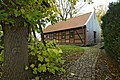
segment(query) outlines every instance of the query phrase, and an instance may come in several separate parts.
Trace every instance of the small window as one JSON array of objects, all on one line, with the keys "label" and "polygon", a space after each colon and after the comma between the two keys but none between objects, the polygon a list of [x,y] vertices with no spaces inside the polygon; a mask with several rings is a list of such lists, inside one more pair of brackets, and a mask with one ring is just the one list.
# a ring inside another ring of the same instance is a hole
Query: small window
[{"label": "small window", "polygon": [[65,39],[65,32],[62,32],[62,39]]},{"label": "small window", "polygon": [[74,38],[74,31],[72,29],[69,34],[71,34],[69,36],[71,37],[69,38]]},{"label": "small window", "polygon": [[47,36],[48,40],[50,38],[50,34],[48,34]]},{"label": "small window", "polygon": [[52,39],[52,34],[49,34],[49,38]]},{"label": "small window", "polygon": [[53,36],[54,39],[56,39],[56,33],[54,33]]}]

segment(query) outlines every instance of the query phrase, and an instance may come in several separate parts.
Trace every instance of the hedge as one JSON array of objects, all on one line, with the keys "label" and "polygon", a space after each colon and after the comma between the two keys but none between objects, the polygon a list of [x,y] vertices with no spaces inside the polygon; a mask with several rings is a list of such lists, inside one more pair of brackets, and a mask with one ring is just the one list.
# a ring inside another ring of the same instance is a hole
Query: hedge
[{"label": "hedge", "polygon": [[103,20],[102,27],[103,33],[105,45],[105,49],[108,54],[117,61],[119,62],[120,60],[120,10],[119,12],[120,8],[120,2],[115,2],[117,3],[110,3],[109,8],[109,9],[106,14],[102,17],[102,22]]}]

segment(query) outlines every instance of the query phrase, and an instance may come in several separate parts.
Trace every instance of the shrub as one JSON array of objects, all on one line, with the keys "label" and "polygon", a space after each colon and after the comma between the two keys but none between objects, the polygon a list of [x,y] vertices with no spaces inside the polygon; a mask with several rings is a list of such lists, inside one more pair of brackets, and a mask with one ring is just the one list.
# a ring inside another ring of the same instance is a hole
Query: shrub
[{"label": "shrub", "polygon": [[50,73],[55,74],[58,72],[62,72],[66,71],[62,68],[61,67],[62,63],[63,65],[65,61],[63,60],[60,53],[58,53],[62,51],[57,47],[55,47],[55,43],[51,42],[49,42],[45,45],[47,46],[42,45],[44,44],[36,40],[29,44],[29,65],[30,63],[29,68],[32,72],[33,74],[33,76],[31,77],[35,78],[39,78],[40,74]]},{"label": "shrub", "polygon": [[103,16],[102,20],[103,22],[102,26],[104,39],[105,43],[105,49],[108,54],[109,52],[109,55],[117,61],[120,59],[120,11],[119,13],[120,7],[120,2],[115,2],[117,3],[112,3],[109,5],[109,9],[106,14],[107,15]]}]

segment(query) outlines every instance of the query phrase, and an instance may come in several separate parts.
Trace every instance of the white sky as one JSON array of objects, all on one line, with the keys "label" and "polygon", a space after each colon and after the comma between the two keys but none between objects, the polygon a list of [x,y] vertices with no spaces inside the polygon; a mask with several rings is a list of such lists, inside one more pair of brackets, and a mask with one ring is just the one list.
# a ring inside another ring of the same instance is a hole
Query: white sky
[{"label": "white sky", "polygon": [[[104,5],[108,6],[110,4],[108,3],[119,1],[117,0],[91,0],[95,3],[88,5],[86,4],[83,9],[79,9],[79,7],[78,7],[81,3],[82,2],[78,3],[77,4],[78,10],[78,14],[74,15],[76,16],[84,13],[90,12],[95,10],[94,9],[95,7],[100,5]],[[83,4],[85,4],[84,2]]]}]

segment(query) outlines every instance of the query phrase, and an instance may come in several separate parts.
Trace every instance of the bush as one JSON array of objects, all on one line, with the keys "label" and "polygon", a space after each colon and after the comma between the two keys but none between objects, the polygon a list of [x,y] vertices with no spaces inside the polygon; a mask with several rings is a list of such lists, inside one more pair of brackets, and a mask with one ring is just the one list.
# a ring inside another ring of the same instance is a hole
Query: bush
[{"label": "bush", "polygon": [[[29,44],[29,65],[30,63],[29,68],[31,70],[33,75],[31,76],[34,78],[39,78],[41,77],[41,73],[42,74],[46,75],[44,74],[49,73],[56,74],[58,72],[62,72],[66,71],[61,67],[62,63],[63,65],[65,61],[63,60],[60,53],[62,51],[57,47],[55,47],[55,43],[51,42],[49,42],[45,45],[47,46],[42,45],[44,44],[36,40]],[[27,70],[27,67],[26,68]]]},{"label": "bush", "polygon": [[117,3],[112,3],[109,5],[109,9],[106,14],[107,15],[103,16],[102,20],[103,22],[102,26],[104,39],[105,45],[105,49],[108,54],[109,52],[109,55],[117,61],[120,60],[120,11],[119,13],[120,7],[120,2],[115,2]]}]

